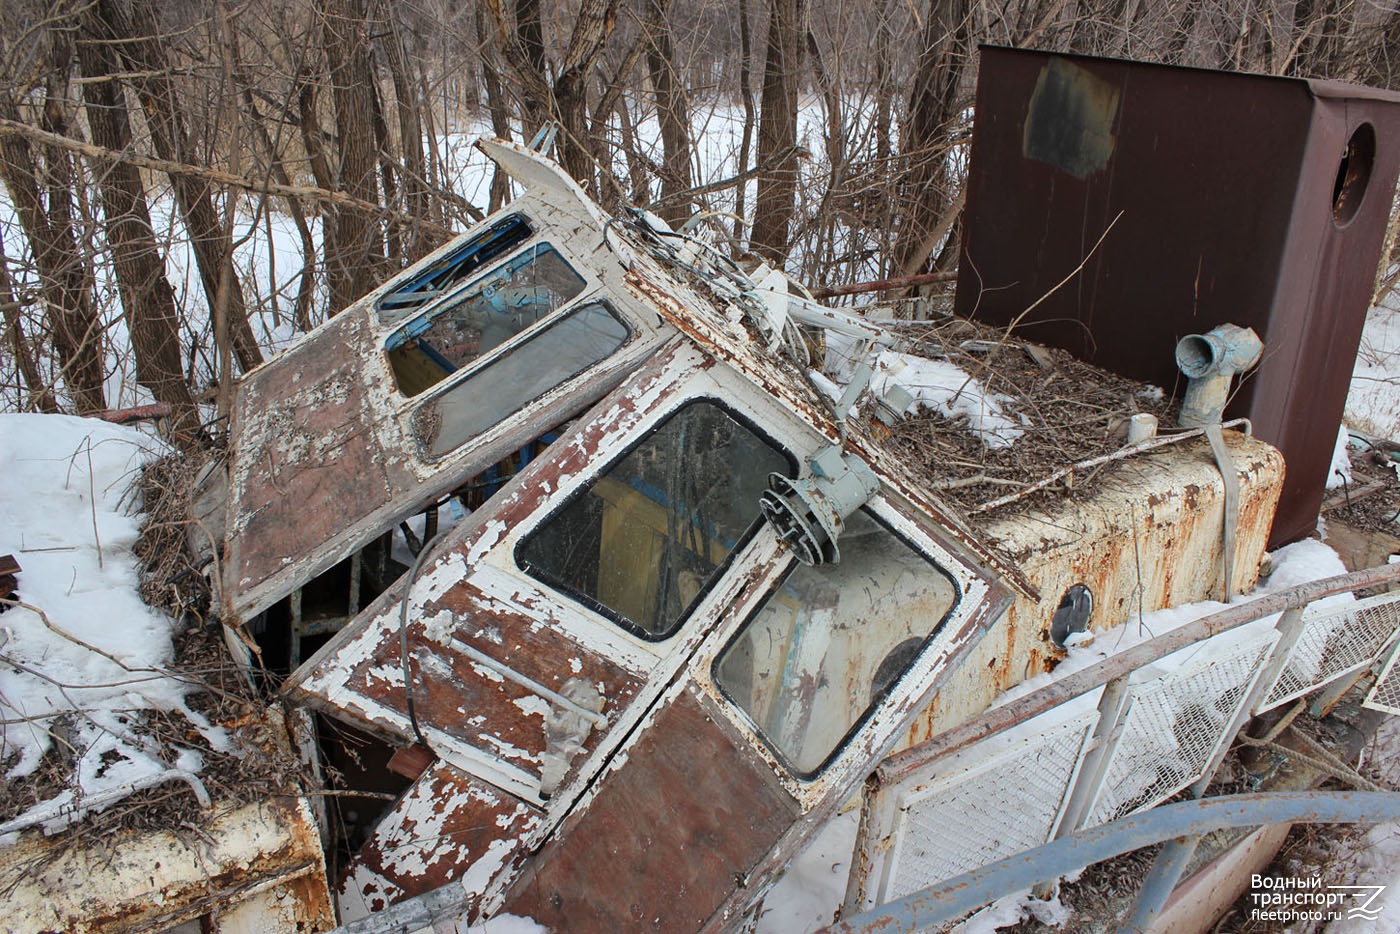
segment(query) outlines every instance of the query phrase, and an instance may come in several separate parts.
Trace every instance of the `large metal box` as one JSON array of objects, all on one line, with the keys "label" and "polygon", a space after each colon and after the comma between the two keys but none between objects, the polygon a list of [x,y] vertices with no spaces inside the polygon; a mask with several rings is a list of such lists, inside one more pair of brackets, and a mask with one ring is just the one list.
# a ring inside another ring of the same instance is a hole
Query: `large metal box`
[{"label": "large metal box", "polygon": [[1067,349],[1099,366],[1183,392],[1173,356],[1177,339],[1227,322],[1254,328],[1265,342],[1265,359],[1239,389],[1226,415],[1250,417],[1258,435],[1284,451],[1288,473],[1270,545],[1307,535],[1315,525],[1389,216],[1400,159],[1400,94],[1336,83],[988,47],[982,48],[957,299],[958,314],[1001,324],[1016,322],[1020,335]]}]

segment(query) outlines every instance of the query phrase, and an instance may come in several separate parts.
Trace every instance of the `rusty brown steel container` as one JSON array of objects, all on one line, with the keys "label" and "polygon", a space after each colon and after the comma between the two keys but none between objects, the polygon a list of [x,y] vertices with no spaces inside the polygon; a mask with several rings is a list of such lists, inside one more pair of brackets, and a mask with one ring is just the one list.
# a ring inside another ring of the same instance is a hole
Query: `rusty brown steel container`
[{"label": "rusty brown steel container", "polygon": [[1259,436],[1284,451],[1288,472],[1270,547],[1307,535],[1315,525],[1378,263],[1400,163],[1400,94],[1336,83],[990,47],[982,47],[957,298],[958,314],[1005,325],[1017,320],[1018,334],[1063,348],[1110,370],[1183,393],[1173,356],[1177,339],[1227,322],[1253,328],[1265,342],[1265,359],[1237,390],[1226,415],[1250,417]]}]

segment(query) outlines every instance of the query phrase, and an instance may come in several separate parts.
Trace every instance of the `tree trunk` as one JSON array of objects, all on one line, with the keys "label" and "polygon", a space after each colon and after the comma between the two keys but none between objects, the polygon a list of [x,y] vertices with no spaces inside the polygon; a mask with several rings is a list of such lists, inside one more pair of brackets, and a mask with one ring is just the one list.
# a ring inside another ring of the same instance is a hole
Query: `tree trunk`
[{"label": "tree trunk", "polygon": [[929,257],[928,235],[934,228],[946,205],[951,202],[953,181],[948,170],[949,145],[960,118],[960,93],[963,73],[971,53],[968,28],[969,0],[935,0],[926,18],[919,64],[914,80],[905,152],[909,161],[904,180],[905,210],[901,218],[895,250],[899,272],[905,276],[921,271]]},{"label": "tree trunk", "polygon": [[518,52],[517,69],[525,80],[521,89],[523,137],[528,140],[552,115],[548,95],[547,65],[541,18],[540,0],[514,0],[515,33]]},{"label": "tree trunk", "polygon": [[[92,301],[88,275],[71,220],[67,189],[55,184],[49,192],[58,197],[45,208],[38,168],[29,143],[13,135],[0,137],[0,171],[34,256],[64,383],[78,414],[91,414],[107,409],[103,387],[104,369],[101,350],[101,329]],[[20,116],[14,100],[7,91],[0,95],[0,116],[17,122]],[[69,155],[50,147],[45,162],[63,174]]]},{"label": "tree trunk", "polygon": [[[381,0],[380,7],[385,27],[381,41],[387,67],[393,84],[402,166],[403,212],[411,217],[438,223],[444,222],[429,191],[428,176],[423,144],[423,129],[419,114],[420,102],[416,97],[402,38],[402,30],[395,5]],[[414,227],[406,259],[411,263],[424,256],[438,245],[438,238],[431,236],[423,226]]]},{"label": "tree trunk", "polygon": [[[91,166],[98,180],[107,240],[112,251],[114,272],[134,352],[137,383],[147,388],[158,401],[172,405],[174,436],[181,445],[197,442],[201,434],[197,408],[184,377],[179,332],[180,319],[165,269],[165,260],[157,244],[139,171],[127,162]],[[83,86],[83,99],[94,144],[123,152],[133,143],[128,113],[117,78],[89,81]],[[108,43],[111,37],[91,6],[81,23],[84,40],[79,46],[80,69],[90,80],[118,74],[120,66]]]},{"label": "tree trunk", "polygon": [[[509,111],[504,92],[496,44],[492,39],[486,19],[485,5],[479,2],[475,8],[474,20],[481,59],[481,73],[493,132],[497,138],[508,141],[512,138]],[[498,167],[493,167],[488,209],[492,213],[504,204],[508,194],[508,176]]]},{"label": "tree trunk", "polygon": [[738,0],[738,23],[740,44],[739,87],[744,116],[738,160],[734,173],[737,178],[735,196],[735,215],[733,230],[733,239],[737,248],[742,239],[748,181],[745,176],[749,166],[754,129],[757,121],[757,109],[754,99],[752,85],[752,44],[748,0]]},{"label": "tree trunk", "polygon": [[770,15],[758,137],[757,163],[767,169],[759,178],[750,249],[768,262],[781,267],[789,248],[790,225],[794,211],[798,171],[797,138],[798,94],[801,79],[807,10],[806,0],[770,0]]},{"label": "tree trunk", "polygon": [[5,342],[16,362],[17,371],[29,393],[31,406],[42,413],[58,413],[58,407],[51,387],[44,381],[32,348],[24,334],[20,303],[15,292],[9,269],[9,264],[0,239],[0,306],[3,310],[3,318],[5,325]]},{"label": "tree trunk", "polygon": [[[161,160],[197,165],[201,160],[191,151],[182,105],[171,79],[163,47],[157,39],[156,16],[149,0],[133,0],[130,20],[114,0],[94,0],[93,13],[116,40],[113,47],[136,77],[132,79],[141,100],[153,146]],[[209,182],[191,175],[171,174],[172,187],[188,232],[211,316],[218,302],[226,263],[224,251],[229,238],[218,219]],[[250,325],[241,287],[235,276],[226,294],[234,351],[241,369],[246,371],[260,364],[263,359]]]},{"label": "tree trunk", "polygon": [[554,100],[561,129],[558,141],[560,162],[567,172],[588,190],[596,193],[597,187],[594,178],[595,157],[589,130],[587,100],[587,80],[595,61],[615,27],[617,0],[583,0],[578,13],[553,89]]},{"label": "tree trunk", "polygon": [[658,214],[675,228],[691,215],[692,201],[677,199],[678,195],[691,188],[691,146],[688,103],[684,85],[674,68],[675,55],[670,24],[667,18],[670,0],[646,0],[647,60],[651,82],[655,91],[659,127],[663,150],[660,197],[663,204]]},{"label": "tree trunk", "polygon": [[[374,203],[378,199],[372,75],[366,41],[364,15],[357,0],[319,0],[318,6],[323,17],[323,42],[332,89],[340,157],[338,187],[360,200]],[[330,294],[330,314],[338,312],[368,291],[375,284],[380,260],[378,223],[363,213],[352,209],[338,208],[333,238],[328,228],[326,247],[326,269]]]}]

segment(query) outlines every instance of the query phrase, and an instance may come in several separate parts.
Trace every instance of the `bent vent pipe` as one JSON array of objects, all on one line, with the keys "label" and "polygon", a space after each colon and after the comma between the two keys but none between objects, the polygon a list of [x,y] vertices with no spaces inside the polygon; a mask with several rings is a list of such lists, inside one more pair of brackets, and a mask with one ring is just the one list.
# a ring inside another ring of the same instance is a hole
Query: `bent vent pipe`
[{"label": "bent vent pipe", "polygon": [[1263,343],[1252,329],[1225,323],[1204,334],[1188,335],[1178,342],[1175,353],[1177,364],[1189,381],[1180,412],[1179,423],[1182,427],[1196,428],[1220,424],[1233,378],[1257,364],[1262,356]]}]

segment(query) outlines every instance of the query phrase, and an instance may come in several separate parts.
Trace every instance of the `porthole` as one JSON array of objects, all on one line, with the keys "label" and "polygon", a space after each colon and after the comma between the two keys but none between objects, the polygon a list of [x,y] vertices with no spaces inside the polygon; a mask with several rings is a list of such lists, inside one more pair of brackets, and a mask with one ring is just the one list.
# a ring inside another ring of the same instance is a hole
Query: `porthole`
[{"label": "porthole", "polygon": [[1093,594],[1084,584],[1075,584],[1066,590],[1052,618],[1050,632],[1052,641],[1058,648],[1063,648],[1070,635],[1087,630],[1093,607]]},{"label": "porthole", "polygon": [[1362,123],[1351,135],[1338,167],[1333,193],[1333,219],[1336,226],[1343,227],[1350,223],[1359,211],[1372,173],[1376,148],[1375,131],[1370,123]]}]

